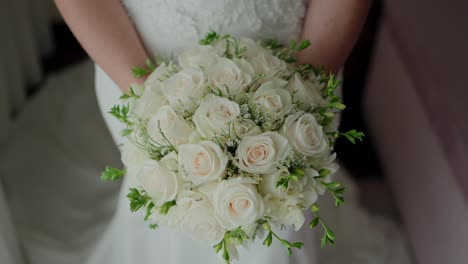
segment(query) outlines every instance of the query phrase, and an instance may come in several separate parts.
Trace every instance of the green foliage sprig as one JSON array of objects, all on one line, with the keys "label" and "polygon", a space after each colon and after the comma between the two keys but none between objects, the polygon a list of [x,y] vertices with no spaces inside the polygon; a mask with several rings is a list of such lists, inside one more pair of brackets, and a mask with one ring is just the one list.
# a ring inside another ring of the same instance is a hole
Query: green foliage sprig
[{"label": "green foliage sprig", "polygon": [[122,170],[109,166],[108,165],[105,169],[105,170],[101,175],[101,179],[104,180],[111,180],[113,181],[121,179],[125,174],[126,172],[126,170]]},{"label": "green foliage sprig", "polygon": [[264,241],[263,240],[263,245],[268,247],[272,245],[273,238],[277,239],[286,249],[288,253],[289,256],[293,255],[292,248],[296,248],[300,249],[305,245],[301,242],[291,242],[278,236],[272,229],[268,221],[266,220],[260,220],[259,223],[267,233],[267,235]]},{"label": "green foliage sprig", "polygon": [[127,196],[130,202],[130,210],[131,212],[135,212],[142,208],[146,208],[149,203],[151,202],[151,198],[143,191],[141,191],[136,188],[131,188],[129,193]]},{"label": "green foliage sprig", "polygon": [[296,57],[297,53],[307,48],[311,45],[310,41],[306,40],[303,40],[298,43],[297,41],[293,40],[290,43],[289,47],[286,48],[284,45],[280,44],[279,40],[274,39],[270,39],[263,43],[265,47],[270,49],[274,51],[278,57],[279,58],[283,60],[287,63],[292,63],[297,62],[297,58]]},{"label": "green foliage sprig", "polygon": [[214,31],[211,31],[207,33],[204,38],[199,41],[199,44],[204,45],[211,45],[216,41],[220,39],[221,35]]},{"label": "green foliage sprig", "polygon": [[315,204],[311,206],[311,210],[315,217],[309,224],[309,228],[312,229],[316,227],[319,223],[321,225],[324,231],[324,233],[321,240],[321,247],[325,247],[327,244],[332,245],[335,243],[335,235],[333,231],[324,223],[319,214],[320,208]]},{"label": "green foliage sprig", "polygon": [[156,68],[156,67],[150,59],[147,59],[146,62],[146,67],[142,67],[136,66],[131,69],[131,74],[136,78],[141,78],[148,75],[153,72]]},{"label": "green foliage sprig", "polygon": [[314,179],[318,181],[321,185],[325,187],[328,192],[332,195],[335,200],[335,204],[337,207],[343,204],[344,204],[344,197],[343,195],[345,191],[345,189],[339,182],[333,181],[326,181],[325,178],[330,175],[331,171],[328,169],[321,169],[319,172],[319,176],[314,177]]},{"label": "green foliage sprig", "polygon": [[130,93],[125,93],[120,96],[120,99],[124,100],[133,98],[134,99],[139,99],[140,97],[135,91],[133,87],[130,87],[129,92]]},{"label": "green foliage sprig", "polygon": [[293,169],[289,169],[289,173],[286,176],[279,179],[276,185],[276,187],[280,187],[284,189],[285,190],[287,190],[291,181],[297,182],[298,181],[305,176],[305,172],[303,168],[291,168]]}]

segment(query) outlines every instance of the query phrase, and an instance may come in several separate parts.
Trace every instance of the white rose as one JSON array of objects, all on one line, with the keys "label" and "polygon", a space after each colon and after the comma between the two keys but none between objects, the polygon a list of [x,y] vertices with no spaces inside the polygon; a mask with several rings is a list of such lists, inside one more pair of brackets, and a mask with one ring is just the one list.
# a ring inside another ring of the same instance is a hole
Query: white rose
[{"label": "white rose", "polygon": [[[254,57],[261,52],[267,52],[268,50],[262,46],[259,42],[255,42],[255,41],[249,38],[242,38],[238,39],[239,49],[246,49],[244,53],[242,55],[248,60]],[[216,42],[213,47],[217,50],[218,55],[223,56],[225,56],[226,51],[229,47],[228,53],[231,54],[235,54],[236,51],[236,47],[230,40],[229,45],[227,39],[222,39],[217,41]]]},{"label": "white rose", "polygon": [[151,117],[157,113],[160,108],[168,103],[166,99],[162,93],[159,86],[157,87],[149,87],[149,86],[144,89],[143,93],[139,99],[135,101],[131,109],[132,113],[140,118],[147,119]]},{"label": "white rose", "polygon": [[217,50],[210,46],[202,45],[181,53],[178,58],[179,64],[184,68],[200,69],[205,67],[218,57]]},{"label": "white rose", "polygon": [[157,114],[150,119],[147,125],[147,129],[148,133],[152,140],[159,144],[166,145],[168,144],[161,133],[161,130],[173,146],[178,146],[187,143],[190,135],[193,131],[184,120],[177,115],[173,109],[169,106],[164,106],[159,109]]},{"label": "white rose", "polygon": [[270,199],[266,199],[265,203],[267,214],[271,218],[273,223],[277,225],[281,225],[292,226],[296,232],[304,225],[305,219],[304,213],[302,209],[294,205],[288,205],[284,203],[278,198],[274,198]]},{"label": "white rose", "polygon": [[240,108],[238,104],[225,98],[209,94],[201,102],[199,107],[196,111],[193,117],[193,121],[195,124],[200,135],[207,139],[211,139],[215,135],[220,132],[223,131],[227,132],[229,128],[229,124],[235,121],[240,115]]},{"label": "white rose", "polygon": [[292,93],[294,93],[294,98],[299,101],[303,102],[303,107],[302,105],[303,110],[307,110],[315,108],[320,106],[326,104],[326,102],[323,98],[320,91],[320,85],[316,83],[302,79],[299,74],[295,74],[288,84],[287,89]]},{"label": "white rose", "polygon": [[287,176],[289,173],[287,169],[280,169],[268,174],[262,175],[262,180],[260,184],[262,194],[265,196],[269,196],[278,198],[285,197],[285,194],[281,188],[282,187],[277,187],[277,184],[280,179]]},{"label": "white rose", "polygon": [[209,195],[215,210],[215,216],[220,224],[227,230],[232,230],[239,227],[251,225],[264,216],[264,207],[263,200],[258,194],[254,185],[255,181],[251,179],[238,177],[216,183],[212,193]]},{"label": "white rose", "polygon": [[333,178],[333,174],[339,169],[339,167],[336,163],[332,163],[325,167],[324,168],[329,170],[331,172],[326,176],[318,180],[313,177],[320,175],[319,174],[316,170],[312,169],[306,169],[306,176],[309,177],[308,185],[306,186],[307,190],[312,190],[319,195],[323,195],[326,191],[327,189],[318,181],[324,181],[322,182],[328,183],[332,182]]},{"label": "white rose", "polygon": [[214,215],[214,210],[213,206],[206,196],[201,193],[191,192],[187,192],[188,194],[182,194],[182,197],[177,200],[177,210],[181,213],[177,216],[181,219],[178,222],[178,226],[180,230],[187,233],[197,240],[206,242],[212,245],[219,243],[223,238],[226,231],[218,222]]},{"label": "white rose", "polygon": [[236,151],[236,160],[240,169],[249,173],[264,174],[274,172],[279,165],[287,157],[289,150],[288,140],[276,132],[265,132],[259,135],[243,137]]},{"label": "white rose", "polygon": [[172,76],[163,83],[161,88],[164,95],[169,102],[170,106],[176,111],[181,112],[185,110],[192,112],[197,105],[200,98],[205,91],[206,85],[204,75],[200,70],[188,69],[184,69],[177,73]]},{"label": "white rose", "polygon": [[207,182],[214,181],[222,177],[226,174],[226,167],[228,160],[222,149],[215,143],[211,141],[203,141],[196,144],[184,144],[179,147],[179,165],[180,163],[182,177],[186,180],[191,182],[197,186]]},{"label": "white rose", "polygon": [[248,84],[251,83],[255,74],[253,68],[246,60],[242,59],[238,59],[232,60],[224,58],[219,58],[213,63],[208,66],[206,72],[207,80],[210,85],[214,88],[218,89],[223,95],[236,95],[244,91]]},{"label": "white rose", "polygon": [[287,90],[282,88],[288,83],[281,79],[276,79],[276,78],[271,81],[269,81],[261,85],[257,91],[253,94],[253,100],[263,111],[267,113],[272,114],[278,118],[280,118],[285,115],[291,110],[292,102],[292,96]]},{"label": "white rose", "polygon": [[127,140],[123,145],[121,149],[121,159],[123,164],[127,167],[136,167],[141,166],[144,161],[150,158],[147,152],[134,144],[131,141]]},{"label": "white rose", "polygon": [[305,208],[309,207],[316,201],[318,197],[316,192],[315,185],[316,181],[312,178],[318,175],[318,173],[312,175],[306,168],[306,175],[302,177],[297,181],[289,181],[288,188],[278,187],[277,186],[278,181],[284,177],[288,176],[289,172],[285,168],[274,172],[270,174],[262,175],[261,189],[263,194],[267,197],[271,197],[278,198],[283,200],[285,205],[291,205],[305,207]]},{"label": "white rose", "polygon": [[181,187],[181,182],[177,174],[166,167],[163,163],[153,160],[146,160],[142,166],[139,170],[136,175],[137,180],[146,192],[149,195],[156,206],[161,206],[166,202],[171,201],[175,199]]},{"label": "white rose", "polygon": [[162,83],[162,79],[166,78],[170,73],[173,66],[172,64],[167,65],[164,61],[148,76],[144,83],[145,90],[149,89],[153,89],[160,90],[160,87]]},{"label": "white rose", "polygon": [[242,48],[246,48],[246,50],[244,54],[248,61],[249,60],[253,58],[258,54],[268,52],[266,48],[265,48],[259,43],[249,38],[240,38],[239,42],[239,46]]},{"label": "white rose", "polygon": [[333,173],[336,172],[337,169],[334,168],[333,162],[335,161],[336,157],[336,153],[331,153],[331,151],[326,151],[318,155],[309,158],[308,160],[308,164],[315,168],[326,168],[330,166],[331,164],[331,168],[334,170]]},{"label": "white rose", "polygon": [[264,74],[270,75],[270,76],[283,71],[287,70],[287,65],[284,61],[273,55],[268,52],[261,52],[251,60],[252,65],[255,70],[257,74],[263,73]]},{"label": "white rose", "polygon": [[329,141],[322,128],[316,121],[316,120],[313,114],[301,112],[296,113],[287,117],[283,126],[281,132],[288,140],[294,151],[302,155],[311,156],[319,155],[330,149],[329,148]]},{"label": "white rose", "polygon": [[242,138],[246,136],[251,136],[261,134],[262,132],[261,128],[258,126],[256,124],[253,120],[249,119],[239,119],[235,121],[233,126],[232,127],[234,133],[238,138]]}]

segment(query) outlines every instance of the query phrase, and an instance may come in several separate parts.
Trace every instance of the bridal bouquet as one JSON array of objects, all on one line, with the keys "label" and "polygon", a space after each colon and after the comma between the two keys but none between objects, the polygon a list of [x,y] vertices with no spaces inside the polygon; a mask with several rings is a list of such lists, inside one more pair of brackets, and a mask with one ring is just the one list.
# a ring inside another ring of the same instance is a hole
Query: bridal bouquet
[{"label": "bridal bouquet", "polygon": [[114,106],[110,112],[128,127],[121,132],[129,140],[122,146],[122,159],[126,170],[107,167],[102,177],[106,179],[117,179],[125,175],[136,178],[139,186],[131,189],[128,195],[131,211],[145,210],[151,228],[166,225],[207,243],[227,262],[237,257],[236,247],[260,238],[267,247],[277,239],[291,255],[292,249],[303,247],[302,242],[291,242],[279,237],[275,229],[287,227],[298,231],[305,223],[304,211],[310,209],[315,218],[308,224],[311,229],[319,225],[324,231],[321,245],[334,244],[335,235],[320,216],[316,200],[327,191],[334,197],[337,206],[344,202],[343,196],[344,188],[331,177],[337,169],[333,145],[337,137],[344,136],[352,141],[361,140],[363,134],[354,130],[344,133],[338,132],[333,124],[336,113],[344,109],[341,99],[334,93],[340,82],[330,75],[309,65],[295,65],[295,54],[309,46],[309,41],[292,42],[286,47],[274,39],[261,43],[245,38],[237,38],[212,32],[195,48],[179,54],[177,62],[161,62],[155,68],[149,60],[146,68],[133,68],[135,76],[148,76],[143,87],[134,87],[121,97],[127,104]]}]

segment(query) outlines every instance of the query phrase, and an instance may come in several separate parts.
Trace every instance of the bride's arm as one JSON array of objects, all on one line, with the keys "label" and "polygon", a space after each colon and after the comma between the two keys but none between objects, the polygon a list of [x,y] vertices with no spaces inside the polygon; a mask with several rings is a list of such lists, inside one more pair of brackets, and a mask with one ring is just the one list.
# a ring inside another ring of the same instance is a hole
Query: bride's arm
[{"label": "bride's arm", "polygon": [[303,28],[303,39],[307,39],[311,41],[311,48],[304,50],[298,58],[300,63],[309,63],[318,66],[324,66],[326,70],[334,72],[338,71],[343,65],[355,43],[365,20],[372,0],[310,0]]},{"label": "bride's arm", "polygon": [[130,74],[130,69],[135,66],[144,66],[145,60],[149,57],[134,27],[122,5],[120,0],[55,0],[56,4],[68,25],[81,44],[94,61],[116,82],[123,91],[127,91],[131,83],[141,83],[142,79],[136,79]]}]

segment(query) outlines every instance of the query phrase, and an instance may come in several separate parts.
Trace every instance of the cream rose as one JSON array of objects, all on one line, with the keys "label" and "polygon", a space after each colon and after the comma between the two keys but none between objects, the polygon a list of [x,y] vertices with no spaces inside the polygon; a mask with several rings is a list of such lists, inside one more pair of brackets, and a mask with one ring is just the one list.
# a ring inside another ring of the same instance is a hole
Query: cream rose
[{"label": "cream rose", "polygon": [[[326,191],[326,187],[325,187],[317,180],[313,177],[320,175],[319,174],[316,170],[312,169],[306,169],[306,175],[309,177],[310,181],[309,181],[307,186],[307,190],[313,190],[316,194],[321,195],[323,195]],[[330,170],[330,173],[326,176],[319,180],[328,183],[332,182],[333,178],[333,174],[339,169],[339,167],[336,163],[332,163],[325,167],[323,168]]]},{"label": "cream rose", "polygon": [[292,104],[292,97],[288,90],[282,88],[288,83],[281,79],[276,79],[276,78],[261,85],[258,90],[254,93],[253,97],[253,101],[265,112],[274,115],[274,117],[280,118],[287,114],[291,110]]},{"label": "cream rose", "polygon": [[240,115],[240,108],[238,104],[225,98],[209,94],[203,99],[195,113],[193,117],[193,120],[201,136],[207,139],[211,139],[215,135],[220,132],[223,131],[227,132],[229,128],[229,124],[235,121]]},{"label": "cream rose", "polygon": [[134,102],[131,108],[132,114],[144,119],[148,119],[157,113],[160,108],[168,103],[161,90],[159,85],[155,87],[146,87],[143,92],[140,98]]},{"label": "cream rose", "polygon": [[166,167],[163,163],[153,160],[146,160],[136,174],[136,177],[139,183],[150,197],[156,206],[161,206],[166,202],[171,201],[175,199],[181,187],[181,182],[177,174]]},{"label": "cream rose", "polygon": [[[246,48],[246,50],[243,54],[244,57],[248,60],[254,57],[260,53],[263,52],[267,52],[269,51],[265,48],[259,43],[249,38],[240,38],[238,43],[240,49]],[[235,54],[236,50],[235,44],[234,46],[232,42],[228,44],[226,39],[221,39],[215,43],[213,47],[217,50],[217,52],[220,56],[224,56],[224,55],[229,47],[228,53],[233,54]]]},{"label": "cream rose", "polygon": [[121,159],[123,164],[127,167],[137,167],[142,165],[145,160],[150,159],[148,153],[144,150],[140,148],[133,143],[127,140],[123,145],[121,149]]},{"label": "cream rose", "polygon": [[178,58],[179,64],[184,68],[190,68],[200,70],[198,69],[204,68],[214,60],[219,57],[217,53],[217,50],[210,46],[198,46],[194,48],[184,52],[180,54]]},{"label": "cream rose", "polygon": [[187,233],[197,240],[206,242],[212,245],[219,243],[223,238],[226,231],[218,222],[214,215],[214,210],[213,206],[206,196],[201,193],[186,192],[190,194],[182,194],[183,197],[177,200],[177,204],[179,213],[179,218],[178,225],[180,230]]},{"label": "cream rose", "polygon": [[172,76],[164,82],[161,87],[162,92],[172,108],[176,111],[181,112],[185,110],[193,112],[198,103],[200,98],[205,91],[206,87],[206,84],[203,72],[199,70],[189,69],[184,69],[177,73]]},{"label": "cream rose", "polygon": [[215,143],[211,141],[203,141],[196,144],[184,144],[179,147],[179,164],[181,168],[180,170],[183,178],[197,186],[207,182],[214,181],[224,176],[226,172],[226,165],[228,161],[227,157],[219,146]]},{"label": "cream rose", "polygon": [[268,52],[261,52],[251,60],[252,65],[255,70],[257,74],[263,73],[264,74],[270,75],[275,74],[279,72],[287,70],[287,65],[284,61],[273,55]]},{"label": "cream rose", "polygon": [[159,90],[162,83],[162,79],[163,79],[170,75],[172,67],[174,66],[170,63],[169,65],[164,62],[163,62],[148,76],[144,83],[145,90],[149,89],[154,90],[154,89]]},{"label": "cream rose", "polygon": [[284,197],[285,197],[285,192],[280,188],[282,187],[277,187],[277,184],[280,179],[287,176],[288,174],[288,170],[286,169],[280,169],[268,174],[262,175],[262,180],[260,184],[262,194],[265,196],[270,196],[279,198]]},{"label": "cream rose", "polygon": [[290,181],[287,188],[277,187],[277,184],[280,179],[289,175],[288,169],[282,169],[269,174],[263,175],[261,185],[262,194],[266,197],[272,197],[280,199],[287,205],[291,205],[298,206],[306,208],[311,206],[317,200],[318,196],[316,192],[315,185],[316,181],[312,178],[318,175],[318,173],[315,174],[310,171],[306,171],[312,169],[306,169],[305,175],[297,181]]},{"label": "cream rose", "polygon": [[214,207],[214,213],[217,220],[226,230],[231,230],[239,227],[251,225],[264,216],[264,207],[263,200],[257,192],[253,180],[239,177],[240,178],[234,178],[216,183],[210,195],[209,195]]},{"label": "cream rose", "polygon": [[248,84],[251,83],[255,74],[253,68],[246,60],[242,59],[236,59],[232,60],[224,58],[219,58],[213,63],[208,66],[206,72],[207,80],[211,87],[216,89],[220,91],[224,95],[236,95],[244,91]]},{"label": "cream rose", "polygon": [[265,132],[259,135],[243,137],[236,151],[236,160],[240,169],[246,172],[258,174],[265,174],[274,172],[280,164],[285,159],[289,152],[289,147],[287,139],[276,132]]},{"label": "cream rose", "polygon": [[261,128],[258,126],[256,124],[253,120],[249,119],[239,119],[235,121],[233,127],[232,125],[232,129],[234,133],[237,137],[242,138],[246,136],[251,136],[261,134],[262,132]]},{"label": "cream rose", "polygon": [[307,110],[315,108],[320,106],[326,104],[326,102],[323,98],[320,91],[320,86],[319,84],[308,81],[302,79],[299,74],[295,74],[291,79],[288,84],[287,88],[290,92],[294,94],[294,98],[304,103],[302,106],[303,110]]},{"label": "cream rose", "polygon": [[329,149],[329,141],[322,128],[316,121],[315,117],[309,113],[299,112],[287,117],[283,126],[281,129],[281,134],[287,138],[294,151],[301,155],[312,156],[320,155]]},{"label": "cream rose", "polygon": [[157,114],[150,119],[147,125],[147,131],[152,140],[158,143],[164,145],[168,145],[161,133],[161,130],[172,145],[177,146],[187,143],[190,135],[193,131],[184,120],[177,115],[173,109],[169,106],[164,106],[159,109]]},{"label": "cream rose", "polygon": [[265,48],[259,43],[249,38],[240,38],[239,42],[239,46],[242,48],[246,48],[246,50],[244,54],[248,61],[249,60],[253,58],[258,54],[268,52],[266,48]]}]

